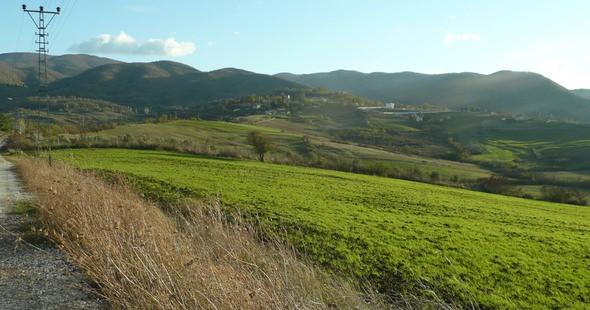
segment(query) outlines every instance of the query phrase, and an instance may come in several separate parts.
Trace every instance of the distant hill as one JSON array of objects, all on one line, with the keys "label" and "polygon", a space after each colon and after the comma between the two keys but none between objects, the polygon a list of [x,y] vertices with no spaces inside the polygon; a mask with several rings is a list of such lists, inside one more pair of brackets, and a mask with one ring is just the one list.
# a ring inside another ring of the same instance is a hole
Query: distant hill
[{"label": "distant hill", "polygon": [[[181,109],[215,100],[255,94],[262,95],[269,94],[281,89],[301,89],[307,87],[276,77],[230,68],[207,72],[202,72],[184,64],[168,61],[162,61],[150,63],[125,63],[106,58],[84,55],[66,55],[62,56],[49,56],[48,65],[49,84],[48,89],[50,95],[63,96],[74,96],[106,100],[137,107],[147,107],[168,109],[172,107]],[[37,55],[29,53],[0,54],[0,110],[7,110],[14,102],[8,98],[22,98],[36,94],[37,79]]]},{"label": "distant hill", "polygon": [[[32,87],[38,85],[38,56],[34,53],[6,53],[0,55],[0,63],[4,63],[6,66],[10,66],[10,70],[7,71],[2,69],[2,65],[0,65],[0,85],[5,80],[15,80],[22,84]],[[63,78],[73,76],[79,74],[88,69],[107,64],[119,63],[118,61],[110,59],[87,55],[63,55],[61,56],[48,56],[48,78],[50,82]]]},{"label": "distant hill", "polygon": [[157,107],[164,108],[193,106],[215,100],[254,94],[263,95],[271,93],[281,89],[301,89],[306,87],[294,82],[271,76],[230,68],[207,72],[202,72],[184,64],[168,61],[161,61],[149,63],[119,63],[105,65],[87,70],[75,77],[60,79],[49,85],[50,94],[57,95],[76,96],[101,99],[138,107]]},{"label": "distant hill", "polygon": [[578,96],[583,98],[590,99],[590,89],[576,89],[571,91]]},{"label": "distant hill", "polygon": [[[202,72],[184,64],[167,61],[148,63],[125,63],[110,59],[86,55],[64,55],[60,56],[49,56],[48,63],[50,85],[48,89],[50,94],[101,99],[135,107],[184,108],[216,100],[249,95],[267,95],[282,89],[300,89],[310,87],[318,87],[347,92],[375,100],[408,104],[419,104],[428,103],[453,109],[476,108],[481,110],[585,121],[590,120],[590,100],[585,90],[571,91],[536,73],[503,71],[488,75],[472,73],[461,73],[430,75],[410,72],[394,73],[374,73],[366,74],[354,71],[339,71],[302,75],[297,75],[285,73],[271,76],[230,68],[207,72]],[[34,95],[37,84],[37,55],[32,53],[0,53],[0,105],[8,105],[9,98]]]},{"label": "distant hill", "polygon": [[397,102],[407,104],[418,104],[429,103],[454,109],[472,107],[490,111],[529,115],[534,116],[549,116],[565,119],[589,121],[590,113],[590,100],[578,97],[568,90],[543,76],[535,73],[523,72],[502,71],[487,75],[472,73],[460,73],[429,75],[410,72],[392,73],[373,73],[367,74],[354,71],[340,71],[322,73],[299,75],[284,73],[275,76],[313,87],[321,87],[348,92],[369,98],[386,102]]},{"label": "distant hill", "polygon": [[9,64],[5,62],[1,61],[0,62],[0,85],[4,85],[17,86],[23,85],[23,83],[19,76],[15,71],[14,73],[14,68]]}]

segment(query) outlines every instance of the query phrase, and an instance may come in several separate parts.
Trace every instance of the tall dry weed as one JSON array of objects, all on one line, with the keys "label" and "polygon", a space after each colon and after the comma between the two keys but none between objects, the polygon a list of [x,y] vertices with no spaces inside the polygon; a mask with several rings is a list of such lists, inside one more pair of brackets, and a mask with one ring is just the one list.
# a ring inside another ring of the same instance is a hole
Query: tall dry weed
[{"label": "tall dry weed", "polygon": [[171,215],[164,214],[157,206],[148,203],[128,188],[106,184],[95,176],[60,165],[50,167],[43,161],[32,159],[19,159],[17,164],[28,188],[37,195],[40,218],[48,234],[100,287],[100,291],[116,308],[149,309],[313,309],[340,308],[382,308],[384,304],[376,302],[377,298],[368,299],[347,281],[327,274],[302,262],[293,252],[279,243],[261,244],[250,226],[238,221],[228,222],[215,201],[209,204],[189,205],[183,208],[184,212]]}]

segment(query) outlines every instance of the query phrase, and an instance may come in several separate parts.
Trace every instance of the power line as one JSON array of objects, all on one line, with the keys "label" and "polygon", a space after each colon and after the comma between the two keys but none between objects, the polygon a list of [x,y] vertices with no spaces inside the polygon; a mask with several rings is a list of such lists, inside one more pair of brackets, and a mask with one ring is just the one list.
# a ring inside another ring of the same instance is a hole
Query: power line
[{"label": "power line", "polygon": [[[27,13],[37,29],[36,35],[38,39],[34,42],[37,44],[38,64],[38,80],[39,86],[38,90],[40,98],[45,97],[47,106],[47,116],[49,120],[50,103],[47,97],[48,71],[47,70],[47,58],[49,41],[48,40],[49,34],[47,30],[56,16],[61,13],[61,8],[57,6],[56,11],[48,11],[41,5],[38,10],[27,9],[27,6],[23,4],[22,7],[23,11]],[[48,146],[49,164],[51,165],[52,161],[51,156],[51,140],[50,125],[48,122],[48,133],[49,135]],[[35,14],[37,15],[37,20],[32,16]],[[50,18],[46,23],[46,16]]]},{"label": "power line", "polygon": [[22,31],[24,22],[24,14],[22,14],[20,19],[17,38],[16,42],[15,51],[16,51],[19,49],[21,36],[22,35]]},{"label": "power line", "polygon": [[59,7],[61,7],[63,11],[66,11],[65,16],[59,19],[54,26],[53,37],[52,42],[55,44],[59,35],[64,24],[64,19],[68,16],[67,12],[69,11],[68,4],[66,2],[64,6],[64,0],[62,0],[60,3]]},{"label": "power line", "polygon": [[[61,23],[58,23],[56,27],[55,35],[53,41],[54,43],[58,41],[59,38],[61,38],[62,31],[70,17],[77,3],[77,0],[73,0],[75,1],[68,1],[65,5],[66,12],[64,18],[61,19]],[[63,4],[66,0],[62,0],[60,5],[63,9]],[[72,4],[70,5],[68,7],[68,4]]]},{"label": "power line", "polygon": [[[46,11],[43,6],[40,6],[38,10],[27,9],[26,5],[22,5],[23,11],[27,13],[37,29],[36,36],[37,34],[37,40],[35,43],[37,44],[38,62],[38,71],[39,93],[40,96],[46,95],[46,89],[48,81],[47,66],[47,57],[49,41],[48,40],[49,33],[47,33],[47,29],[51,24],[55,17],[60,14],[61,8],[57,6],[56,11]],[[46,15],[50,17],[49,21],[46,22]],[[37,19],[33,18],[33,14],[37,14]]]},{"label": "power line", "polygon": [[[20,41],[22,33],[22,30],[24,22],[24,14],[22,14],[20,19],[16,41],[15,46],[13,51],[15,52],[19,51]],[[8,65],[10,72],[11,76],[17,81],[20,79],[17,75],[15,65],[14,63]]]}]

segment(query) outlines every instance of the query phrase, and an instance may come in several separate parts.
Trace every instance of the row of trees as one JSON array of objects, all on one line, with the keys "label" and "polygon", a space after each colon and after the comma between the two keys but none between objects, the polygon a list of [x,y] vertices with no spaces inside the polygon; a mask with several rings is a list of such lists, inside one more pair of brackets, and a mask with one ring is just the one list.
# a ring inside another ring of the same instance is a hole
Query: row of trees
[{"label": "row of trees", "polygon": [[[438,184],[447,184],[455,186],[467,187],[492,193],[533,198],[532,196],[524,194],[518,190],[516,184],[508,178],[495,176],[468,184],[456,177],[452,179],[443,179],[440,174],[435,171],[428,174],[416,168],[412,170],[400,170],[393,165],[382,163],[364,163],[355,158],[348,161],[337,159],[326,159],[324,154],[320,155],[318,149],[309,137],[305,136],[302,140],[299,151],[301,158],[298,164],[307,165],[339,170],[390,177],[407,179]],[[583,193],[571,188],[556,186],[543,186],[539,199],[556,202],[584,205],[588,203]],[[247,135],[247,140],[258,160],[264,162],[268,153],[276,150],[276,145],[270,136],[261,131],[252,131]],[[366,136],[386,136],[392,134],[385,129],[367,129],[349,132],[344,131],[340,133],[349,138],[358,138]],[[32,149],[33,145],[32,138],[25,135],[14,134],[9,141],[9,145],[15,148]],[[41,135],[54,136],[61,133],[75,133],[74,129],[53,125],[45,128],[51,132],[41,132]],[[9,132],[13,127],[13,122],[9,114],[0,114],[0,131]],[[104,129],[112,127],[97,126],[96,130]],[[168,121],[168,117],[157,121]],[[155,143],[152,147],[159,147]],[[381,145],[385,141],[379,141]],[[377,145],[377,141],[372,141]]]},{"label": "row of trees", "polygon": [[[541,193],[539,199],[542,200],[560,203],[572,204],[586,206],[588,203],[585,194],[575,189],[557,186],[552,186],[546,185],[541,188]],[[513,196],[520,196],[526,198],[533,199],[534,197],[529,194],[525,194],[517,188],[515,183],[506,177],[498,176],[492,176],[489,178],[480,180],[476,188],[483,191],[491,193]]]},{"label": "row of trees", "polygon": [[213,101],[199,106],[196,109],[200,116],[207,119],[224,119],[255,114],[261,114],[267,112],[276,112],[280,111],[291,115],[295,115],[307,106],[312,105],[316,106],[330,104],[345,107],[372,106],[379,105],[380,103],[349,94],[345,93],[321,89],[306,89],[304,90],[282,90],[270,95],[251,95],[220,100]]},{"label": "row of trees", "polygon": [[[341,159],[337,159],[329,163],[321,160],[321,158],[313,156],[316,151],[316,149],[309,137],[304,136],[301,145],[301,151],[310,158],[315,158],[316,166],[338,170],[369,174],[390,177],[407,179],[438,184],[444,184],[445,182],[441,177],[440,173],[434,171],[426,175],[419,169],[415,168],[403,172],[389,166],[384,163],[375,163],[368,165],[362,165],[359,160],[344,161]],[[533,198],[532,196],[523,194],[509,179],[501,176],[490,176],[492,177],[480,180],[472,185],[465,183],[464,186],[491,193],[514,196],[521,196],[527,198]],[[544,186],[541,191],[541,195],[540,199],[548,201],[580,205],[587,205],[587,201],[584,194],[576,190],[562,187]],[[275,150],[275,145],[271,138],[265,134],[259,131],[249,132],[248,141],[260,161],[264,162],[266,153]],[[460,182],[459,177],[455,176],[448,181],[456,185]]]}]

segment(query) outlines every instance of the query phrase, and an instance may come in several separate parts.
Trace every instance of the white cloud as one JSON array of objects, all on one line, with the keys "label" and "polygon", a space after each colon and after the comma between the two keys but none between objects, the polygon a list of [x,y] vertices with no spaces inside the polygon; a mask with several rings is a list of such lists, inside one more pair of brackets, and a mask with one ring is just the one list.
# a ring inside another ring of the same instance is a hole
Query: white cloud
[{"label": "white cloud", "polygon": [[139,42],[131,36],[122,31],[117,35],[103,34],[84,42],[70,46],[69,50],[73,52],[84,53],[109,54],[144,55],[152,55],[178,57],[193,54],[196,50],[195,44],[191,42],[178,42],[175,38],[159,39],[150,39],[144,42]]},{"label": "white cloud", "polygon": [[443,39],[443,41],[445,45],[450,45],[456,42],[479,42],[482,40],[481,35],[477,34],[469,33],[460,34],[448,33]]}]

